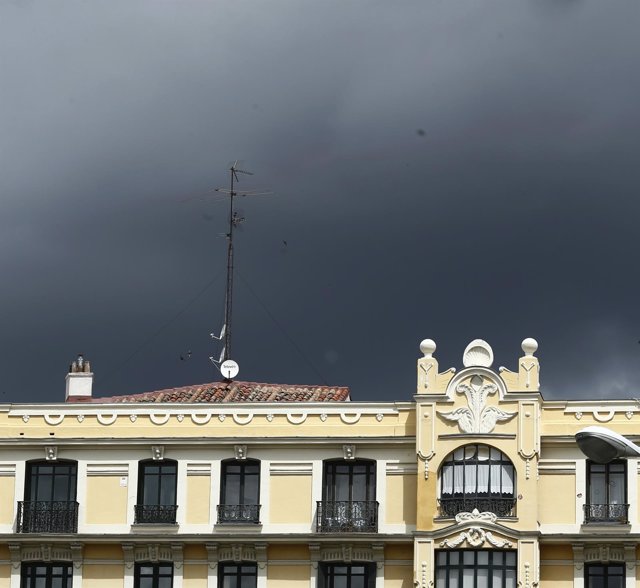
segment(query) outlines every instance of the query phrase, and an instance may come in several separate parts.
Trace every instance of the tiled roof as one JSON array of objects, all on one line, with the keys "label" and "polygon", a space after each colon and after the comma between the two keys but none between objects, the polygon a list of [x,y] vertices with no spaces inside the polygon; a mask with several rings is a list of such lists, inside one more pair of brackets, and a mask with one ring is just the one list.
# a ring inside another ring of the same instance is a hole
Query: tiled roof
[{"label": "tiled roof", "polygon": [[192,386],[188,386],[129,395],[90,399],[95,403],[216,403],[239,402],[316,402],[349,401],[349,387],[311,386],[287,385],[277,384],[234,381],[228,382],[223,381]]}]

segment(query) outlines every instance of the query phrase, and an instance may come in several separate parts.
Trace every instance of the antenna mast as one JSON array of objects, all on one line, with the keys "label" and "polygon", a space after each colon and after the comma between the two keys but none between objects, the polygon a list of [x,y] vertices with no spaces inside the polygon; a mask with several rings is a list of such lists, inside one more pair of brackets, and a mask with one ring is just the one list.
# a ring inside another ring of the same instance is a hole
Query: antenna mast
[{"label": "antenna mast", "polygon": [[219,336],[211,334],[212,338],[223,341],[223,349],[217,362],[212,356],[211,361],[218,366],[223,376],[227,379],[231,379],[237,375],[239,369],[237,363],[231,359],[232,341],[233,280],[234,274],[234,231],[245,219],[234,209],[234,197],[239,196],[252,196],[266,194],[271,192],[258,192],[253,190],[242,192],[236,191],[236,185],[239,181],[238,174],[253,175],[252,173],[238,168],[238,161],[236,160],[229,169],[230,181],[230,189],[216,188],[216,191],[229,195],[229,207],[228,230],[226,237],[228,242],[227,251],[227,268],[225,301],[224,324]]}]

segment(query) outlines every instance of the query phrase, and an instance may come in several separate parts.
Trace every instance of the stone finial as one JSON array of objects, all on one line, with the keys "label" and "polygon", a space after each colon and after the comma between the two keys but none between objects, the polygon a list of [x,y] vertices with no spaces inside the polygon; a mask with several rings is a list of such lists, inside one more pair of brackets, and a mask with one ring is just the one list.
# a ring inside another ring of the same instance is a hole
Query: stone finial
[{"label": "stone finial", "polygon": [[83,354],[78,354],[77,358],[70,365],[69,369],[69,373],[90,373],[91,371],[90,362],[87,360],[85,360]]},{"label": "stone finial", "polygon": [[538,343],[535,339],[531,338],[525,338],[522,342],[521,347],[526,357],[532,357],[538,348]]},{"label": "stone finial", "polygon": [[420,344],[420,350],[426,358],[432,358],[434,353],[436,349],[436,343],[431,339],[424,339]]}]

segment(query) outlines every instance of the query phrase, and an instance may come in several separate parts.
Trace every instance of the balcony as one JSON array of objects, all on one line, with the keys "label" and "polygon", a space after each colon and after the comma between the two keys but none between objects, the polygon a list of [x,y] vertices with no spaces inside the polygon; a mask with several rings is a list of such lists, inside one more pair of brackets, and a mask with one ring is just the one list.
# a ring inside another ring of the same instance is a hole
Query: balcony
[{"label": "balcony", "polygon": [[584,524],[597,523],[628,524],[628,514],[629,504],[584,504]]},{"label": "balcony", "polygon": [[18,505],[17,526],[17,533],[77,533],[78,503],[74,501],[20,501]]},{"label": "balcony", "polygon": [[378,509],[379,503],[375,501],[317,501],[317,522],[316,531],[323,533],[377,533],[378,519]]},{"label": "balcony", "polygon": [[135,517],[134,524],[147,524],[170,525],[176,525],[176,519],[177,505],[135,505]]},{"label": "balcony", "polygon": [[241,505],[225,504],[218,506],[218,524],[259,524],[260,505]]},{"label": "balcony", "polygon": [[463,512],[472,512],[475,508],[480,512],[490,512],[499,517],[511,517],[515,516],[516,498],[478,497],[468,496],[470,497],[444,497],[439,499],[439,509],[441,517],[453,517],[457,514]]}]

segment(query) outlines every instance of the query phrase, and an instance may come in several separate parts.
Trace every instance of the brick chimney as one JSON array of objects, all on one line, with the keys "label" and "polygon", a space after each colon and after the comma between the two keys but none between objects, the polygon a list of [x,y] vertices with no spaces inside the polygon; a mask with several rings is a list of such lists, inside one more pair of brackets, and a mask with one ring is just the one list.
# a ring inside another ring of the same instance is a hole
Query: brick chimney
[{"label": "brick chimney", "polygon": [[68,402],[80,402],[90,400],[92,396],[92,388],[93,374],[91,370],[90,362],[84,359],[83,355],[79,354],[76,360],[71,363],[68,374],[66,376],[66,393],[65,400]]}]

